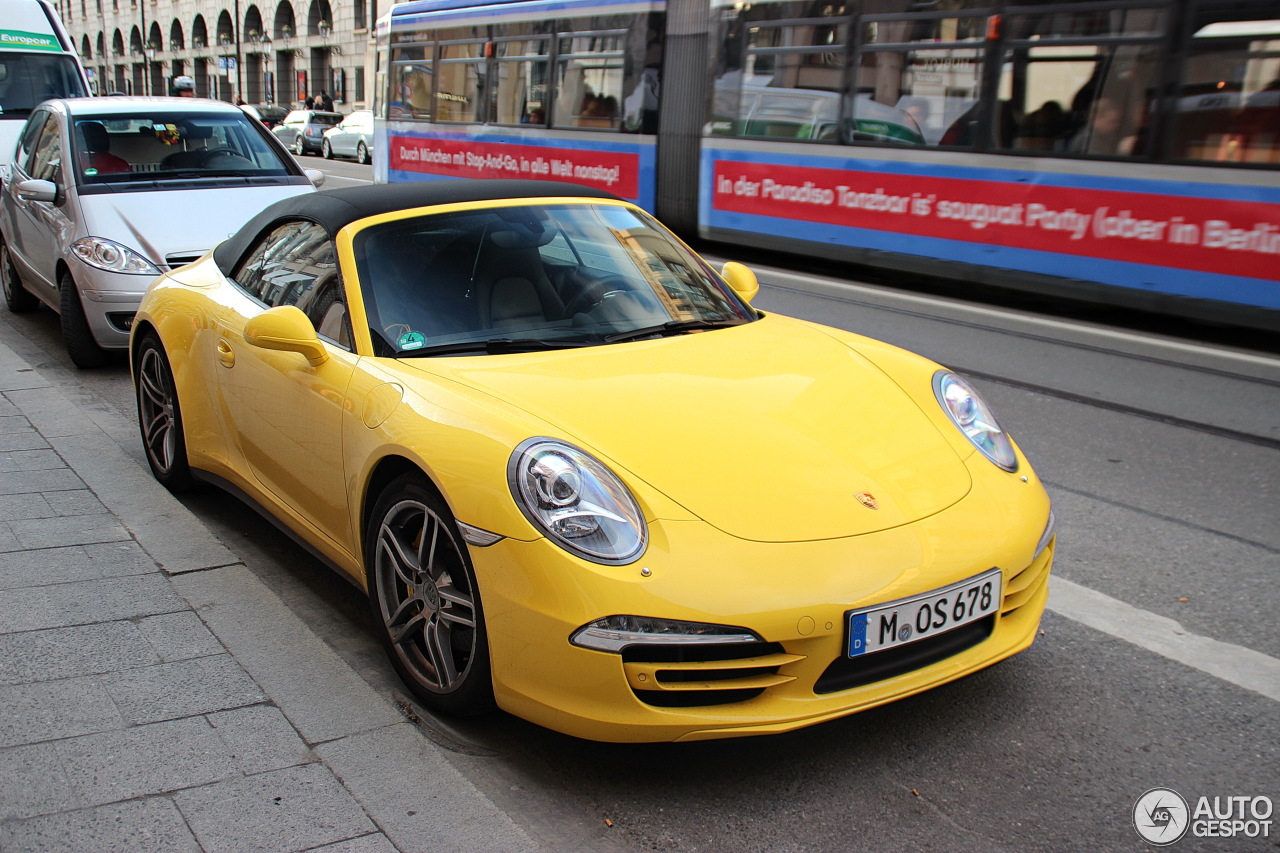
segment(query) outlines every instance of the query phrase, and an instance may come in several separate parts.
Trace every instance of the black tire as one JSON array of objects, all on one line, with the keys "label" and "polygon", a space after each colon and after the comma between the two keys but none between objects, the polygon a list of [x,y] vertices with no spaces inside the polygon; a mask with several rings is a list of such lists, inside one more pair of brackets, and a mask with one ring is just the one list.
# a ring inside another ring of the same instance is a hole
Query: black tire
[{"label": "black tire", "polygon": [[368,149],[364,142],[359,142],[356,153],[356,161],[358,164],[365,165],[369,164],[371,160]]},{"label": "black tire", "polygon": [[107,364],[111,358],[110,353],[99,345],[94,337],[86,316],[77,286],[69,273],[64,272],[59,279],[60,313],[61,325],[65,344],[72,361],[78,368],[89,369],[101,367]]},{"label": "black tire", "polygon": [[331,146],[330,141],[326,139],[322,142],[321,153],[324,159],[332,160],[334,157]]},{"label": "black tire", "polygon": [[301,156],[306,153],[303,136],[300,134],[294,138],[293,153],[296,155]]},{"label": "black tire", "polygon": [[456,716],[473,716],[492,709],[494,703],[487,638],[478,588],[468,554],[449,509],[427,479],[419,473],[398,476],[380,495],[374,507],[366,537],[365,558],[370,604],[375,628],[397,673],[419,700],[430,709]]},{"label": "black tire", "polygon": [[140,431],[148,464],[155,478],[173,493],[191,489],[194,483],[188,460],[179,402],[172,369],[162,344],[154,333],[148,332],[142,337],[136,351],[134,381]]},{"label": "black tire", "polygon": [[13,313],[24,313],[32,310],[37,307],[38,301],[36,297],[25,289],[17,272],[6,243],[0,238],[0,284],[3,288],[4,298],[9,311]]}]

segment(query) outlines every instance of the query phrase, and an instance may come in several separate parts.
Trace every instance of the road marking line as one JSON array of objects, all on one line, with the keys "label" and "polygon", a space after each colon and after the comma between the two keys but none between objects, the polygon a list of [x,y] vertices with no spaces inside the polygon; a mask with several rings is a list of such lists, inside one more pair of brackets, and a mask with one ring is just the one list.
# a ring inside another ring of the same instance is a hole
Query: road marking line
[{"label": "road marking line", "polygon": [[1276,701],[1280,701],[1280,660],[1245,647],[1216,640],[1190,632],[1175,620],[1138,608],[1057,576],[1050,578],[1049,610],[1072,620]]},{"label": "road marking line", "polygon": [[[1060,334],[1065,328],[1096,337],[1140,343],[1153,347],[1253,364],[1275,369],[1280,367],[1280,359],[1264,355],[1239,352],[1210,346],[1169,340],[1138,333],[1102,328],[1065,319],[1036,317],[1019,311],[990,308],[947,299],[910,293],[868,285],[862,285],[810,274],[801,274],[767,268],[767,276],[802,283],[812,283],[831,288],[853,291],[867,295],[897,301],[952,309],[960,313],[1022,322],[1030,325],[1053,329]],[[760,267],[759,271],[764,272],[766,268]]]}]

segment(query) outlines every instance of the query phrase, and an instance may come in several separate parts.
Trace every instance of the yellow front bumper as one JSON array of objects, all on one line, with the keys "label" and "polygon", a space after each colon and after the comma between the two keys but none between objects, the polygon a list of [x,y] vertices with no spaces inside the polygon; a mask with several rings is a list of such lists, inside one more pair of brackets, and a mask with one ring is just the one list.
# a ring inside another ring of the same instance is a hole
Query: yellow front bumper
[{"label": "yellow front bumper", "polygon": [[[689,740],[784,732],[869,708],[957,679],[1017,653],[1033,642],[1046,601],[1053,543],[1032,559],[1049,514],[1049,502],[1038,482],[982,471],[989,484],[942,513],[903,527],[848,539],[795,543],[758,543],[732,538],[699,521],[653,523],[649,547],[639,562],[617,568],[579,561],[548,541],[502,541],[488,548],[472,548],[486,615],[497,700],[503,709],[552,729],[587,739],[624,742]],[[938,659],[844,690],[832,672],[861,665],[844,657],[845,613],[849,610],[917,595],[973,576],[996,566],[1002,571],[1002,608],[971,643]],[[575,646],[568,639],[576,629],[596,619],[620,614],[729,625],[751,630],[765,641],[746,662],[700,661],[692,651],[683,663],[661,663]]]}]

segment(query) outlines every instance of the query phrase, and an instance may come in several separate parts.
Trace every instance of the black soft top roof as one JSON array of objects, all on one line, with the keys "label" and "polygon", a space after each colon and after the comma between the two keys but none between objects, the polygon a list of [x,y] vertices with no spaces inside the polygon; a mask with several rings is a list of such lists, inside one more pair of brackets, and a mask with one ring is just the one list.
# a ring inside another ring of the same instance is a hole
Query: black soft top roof
[{"label": "black soft top roof", "polygon": [[491,200],[550,197],[577,197],[619,200],[617,196],[604,191],[565,182],[524,180],[462,180],[412,182],[388,185],[376,184],[325,190],[293,196],[269,205],[213,251],[214,261],[227,276],[258,236],[282,221],[304,219],[319,223],[332,235],[354,221],[395,211],[435,205]]}]

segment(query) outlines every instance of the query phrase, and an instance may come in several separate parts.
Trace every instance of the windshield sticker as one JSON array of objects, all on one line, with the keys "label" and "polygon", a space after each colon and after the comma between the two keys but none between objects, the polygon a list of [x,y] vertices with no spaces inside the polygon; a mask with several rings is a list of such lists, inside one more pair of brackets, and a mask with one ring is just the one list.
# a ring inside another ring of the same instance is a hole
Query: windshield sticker
[{"label": "windshield sticker", "polygon": [[94,176],[98,174],[98,169],[91,167],[83,169],[83,173],[87,176]]},{"label": "windshield sticker", "polygon": [[420,332],[411,331],[404,334],[398,339],[397,344],[401,350],[411,350],[423,347],[426,343],[426,337]]},{"label": "windshield sticker", "polygon": [[180,133],[178,127],[174,124],[158,124],[153,124],[152,129],[154,136],[166,145],[174,145],[179,143],[180,139]]}]

